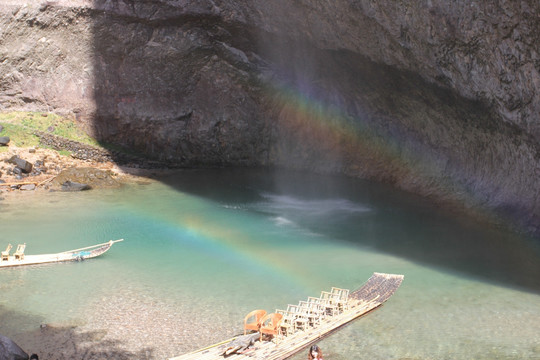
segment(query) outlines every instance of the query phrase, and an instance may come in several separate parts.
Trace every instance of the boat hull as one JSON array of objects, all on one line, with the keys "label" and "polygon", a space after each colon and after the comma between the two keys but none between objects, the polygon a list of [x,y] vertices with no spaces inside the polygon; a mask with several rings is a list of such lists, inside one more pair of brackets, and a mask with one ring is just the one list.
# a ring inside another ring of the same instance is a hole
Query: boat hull
[{"label": "boat hull", "polygon": [[96,257],[102,255],[110,249],[115,242],[123,241],[123,239],[111,240],[106,243],[100,244],[85,248],[52,254],[26,255],[21,259],[15,259],[15,256],[11,255],[7,260],[0,261],[0,268],[42,264],[75,261],[79,261]]}]

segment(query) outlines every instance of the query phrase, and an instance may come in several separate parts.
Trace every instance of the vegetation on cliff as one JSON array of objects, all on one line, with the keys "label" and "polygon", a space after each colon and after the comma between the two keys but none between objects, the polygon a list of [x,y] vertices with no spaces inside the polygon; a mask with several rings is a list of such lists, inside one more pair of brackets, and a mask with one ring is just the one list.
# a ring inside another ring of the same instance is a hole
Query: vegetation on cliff
[{"label": "vegetation on cliff", "polygon": [[[19,147],[26,147],[41,146],[39,138],[35,133],[35,131],[45,132],[68,139],[93,146],[100,147],[99,143],[80,128],[73,119],[53,113],[33,112],[12,111],[8,112],[0,113],[0,125],[3,126],[3,130],[0,134],[0,136],[6,136],[10,137],[10,142]],[[7,151],[7,148],[0,148],[0,151]]]}]

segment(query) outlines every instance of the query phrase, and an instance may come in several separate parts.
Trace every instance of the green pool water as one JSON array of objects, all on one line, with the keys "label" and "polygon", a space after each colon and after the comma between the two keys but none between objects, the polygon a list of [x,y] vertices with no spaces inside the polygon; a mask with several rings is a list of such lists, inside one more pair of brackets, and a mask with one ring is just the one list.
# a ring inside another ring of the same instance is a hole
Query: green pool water
[{"label": "green pool water", "polygon": [[[132,185],[121,189],[68,193],[23,193],[0,201],[1,246],[26,242],[26,254],[59,252],[120,238],[126,239],[100,258],[74,263],[0,270],[0,334],[14,337],[45,324],[91,326],[110,330],[135,324],[147,314],[153,314],[162,329],[172,326],[167,353],[172,356],[228,338],[241,331],[243,315],[257,307],[272,311],[336,286],[355,290],[375,272],[405,274],[404,283],[383,307],[318,343],[328,359],[540,359],[540,253],[538,241],[480,225],[459,215],[445,212],[427,201],[383,186],[353,179],[270,170],[225,169],[181,171],[148,184]],[[152,330],[139,326],[137,342],[148,337],[147,347],[153,347]],[[134,332],[126,330],[122,338],[127,342]],[[96,311],[115,316],[96,317]],[[304,351],[293,359],[305,359]]]}]

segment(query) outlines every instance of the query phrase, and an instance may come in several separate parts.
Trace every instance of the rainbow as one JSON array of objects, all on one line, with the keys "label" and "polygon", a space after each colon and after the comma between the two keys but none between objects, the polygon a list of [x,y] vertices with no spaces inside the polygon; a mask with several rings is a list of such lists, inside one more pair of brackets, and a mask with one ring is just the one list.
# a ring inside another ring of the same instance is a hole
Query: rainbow
[{"label": "rainbow", "polygon": [[[261,223],[261,219],[244,219],[245,216],[253,217],[243,212],[240,219],[231,220],[230,216],[224,221],[222,211],[231,211],[225,208],[216,211],[219,205],[203,199],[183,193],[177,193],[182,208],[176,213],[158,213],[145,210],[153,207],[147,203],[132,210],[132,222],[137,223],[149,222],[158,227],[181,247],[188,247],[199,250],[207,256],[212,256],[222,262],[230,263],[246,271],[259,274],[267,278],[272,277],[289,288],[309,290],[314,286],[310,285],[310,278],[300,275],[301,271],[292,264],[282,261],[281,251],[272,246],[265,246],[265,242],[272,243],[272,239],[259,239],[254,243],[252,235],[246,231],[242,230],[242,223],[248,222]],[[181,209],[192,209],[190,212]]]},{"label": "rainbow", "polygon": [[466,169],[461,169],[454,167],[442,152],[439,156],[430,156],[433,152],[421,137],[421,127],[426,126],[420,121],[413,121],[410,129],[392,129],[383,134],[373,129],[366,117],[349,115],[341,106],[327,103],[283,84],[271,84],[267,89],[274,101],[273,107],[280,110],[277,116],[279,133],[274,158],[277,163],[292,167],[313,169],[344,174],[350,176],[390,184],[398,188],[443,202],[451,206],[461,207],[466,206],[478,216],[492,220],[496,215],[488,209],[480,209],[481,205],[486,203],[486,192],[477,185],[483,183],[483,179],[477,174]]}]

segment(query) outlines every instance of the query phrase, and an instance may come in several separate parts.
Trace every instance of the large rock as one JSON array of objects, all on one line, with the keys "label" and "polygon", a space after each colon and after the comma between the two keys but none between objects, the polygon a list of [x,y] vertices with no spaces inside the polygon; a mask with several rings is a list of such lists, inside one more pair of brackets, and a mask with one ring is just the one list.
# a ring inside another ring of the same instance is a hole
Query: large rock
[{"label": "large rock", "polygon": [[7,146],[9,144],[10,140],[10,138],[6,136],[2,136],[4,137],[0,137],[0,146]]},{"label": "large rock", "polygon": [[121,184],[115,180],[110,172],[98,169],[87,167],[82,167],[80,168],[74,167],[62,171],[52,180],[52,184],[57,187],[59,186],[66,190],[85,190],[91,188],[102,188],[119,187]]},{"label": "large rock", "polygon": [[29,360],[29,355],[25,352],[13,341],[6,336],[0,335],[0,360]]},{"label": "large rock", "polygon": [[33,164],[15,155],[16,156],[12,156],[9,160],[9,162],[15,165],[23,172],[26,173],[31,173],[33,168]]}]

